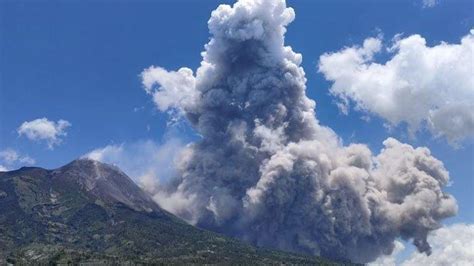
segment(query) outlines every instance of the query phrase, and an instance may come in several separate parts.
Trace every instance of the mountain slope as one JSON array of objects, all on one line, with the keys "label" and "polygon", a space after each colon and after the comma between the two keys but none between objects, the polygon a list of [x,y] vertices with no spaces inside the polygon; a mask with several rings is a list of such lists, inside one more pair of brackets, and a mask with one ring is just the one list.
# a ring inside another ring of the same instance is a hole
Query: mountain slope
[{"label": "mountain slope", "polygon": [[271,263],[312,264],[332,264],[322,259],[255,248],[227,237],[191,226],[163,210],[154,202],[127,176],[116,167],[89,160],[80,159],[56,170],[47,170],[40,168],[22,168],[15,171],[0,173],[0,265],[6,261],[19,263],[28,262],[75,262],[79,261],[100,262],[121,262],[196,263],[218,263],[267,264]]}]

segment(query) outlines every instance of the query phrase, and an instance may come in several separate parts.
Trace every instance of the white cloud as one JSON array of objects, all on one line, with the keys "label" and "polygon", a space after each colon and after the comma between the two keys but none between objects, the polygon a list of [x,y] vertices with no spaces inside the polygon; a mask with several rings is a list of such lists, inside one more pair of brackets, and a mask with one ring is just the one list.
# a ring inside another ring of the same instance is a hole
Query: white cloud
[{"label": "white cloud", "polygon": [[47,118],[41,118],[31,121],[26,121],[19,127],[17,131],[20,136],[24,135],[29,139],[35,141],[46,141],[48,148],[53,149],[55,145],[59,145],[62,141],[62,137],[67,136],[66,129],[72,125],[67,121],[62,119],[56,122],[48,120]]},{"label": "white cloud", "polygon": [[425,254],[414,251],[405,258],[400,257],[405,248],[405,246],[399,241],[395,242],[395,248],[391,255],[380,256],[377,260],[369,264],[372,266],[396,266],[394,265],[411,266],[425,265],[436,266],[445,266],[449,265],[458,266],[468,266],[473,265],[474,257],[474,224],[461,224],[455,224],[441,228],[430,233],[428,237],[428,240],[432,246],[432,254],[428,256]]},{"label": "white cloud", "polygon": [[126,143],[118,145],[109,145],[105,147],[94,150],[83,156],[95,160],[116,165],[139,184],[143,189],[152,194],[155,193],[161,181],[165,181],[173,175],[175,170],[175,166],[174,162],[175,158],[185,146],[180,139],[172,138],[162,144],[157,144],[156,142],[149,140],[132,143]]},{"label": "white cloud", "polygon": [[454,146],[465,139],[474,137],[474,75],[473,71],[474,29],[469,34],[463,37],[459,44],[450,44],[442,42],[438,45],[430,47],[426,45],[426,40],[419,35],[413,35],[406,38],[395,36],[393,45],[386,50],[394,54],[386,63],[378,63],[373,59],[383,48],[381,38],[367,38],[361,47],[355,46],[346,48],[334,53],[326,53],[320,57],[319,71],[324,74],[325,78],[333,83],[330,89],[331,94],[337,97],[342,111],[349,109],[350,104],[354,103],[356,109],[377,115],[385,119],[393,126],[403,123],[407,124],[411,134],[425,127],[436,137],[444,137]]},{"label": "white cloud", "polygon": [[19,166],[30,165],[35,164],[35,160],[27,155],[22,155],[18,154],[18,152],[10,148],[8,148],[1,151],[0,152],[0,162],[2,163],[0,166],[0,171],[6,171],[10,169],[15,166]]},{"label": "white cloud", "polygon": [[182,68],[177,71],[167,71],[160,67],[151,66],[143,71],[141,75],[144,88],[147,93],[153,96],[154,103],[155,103],[159,110],[164,111],[170,108],[180,108],[192,105],[198,94],[195,90],[195,78],[191,69],[187,68]]},{"label": "white cloud", "polygon": [[438,1],[436,0],[423,0],[422,3],[422,7],[425,8],[429,8],[433,7],[438,4]]},{"label": "white cloud", "polygon": [[474,259],[474,224],[455,224],[450,226],[442,228],[433,232],[428,236],[428,240],[432,246],[432,254],[429,256],[421,253],[415,252],[406,260],[401,265],[408,266],[426,265],[437,266],[453,265],[456,266],[468,266],[473,265]]}]

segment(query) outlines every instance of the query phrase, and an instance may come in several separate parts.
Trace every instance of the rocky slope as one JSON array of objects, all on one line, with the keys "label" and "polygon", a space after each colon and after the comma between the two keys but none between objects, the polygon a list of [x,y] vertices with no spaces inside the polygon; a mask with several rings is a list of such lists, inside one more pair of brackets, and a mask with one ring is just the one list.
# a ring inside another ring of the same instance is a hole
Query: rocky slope
[{"label": "rocky slope", "polygon": [[31,263],[61,263],[76,262],[115,263],[119,262],[180,264],[199,263],[277,264],[283,263],[298,264],[334,264],[323,259],[255,248],[236,240],[189,225],[162,209],[154,202],[127,176],[116,167],[90,160],[80,159],[55,170],[27,167],[14,171],[0,173],[0,266],[7,262],[20,264]]}]

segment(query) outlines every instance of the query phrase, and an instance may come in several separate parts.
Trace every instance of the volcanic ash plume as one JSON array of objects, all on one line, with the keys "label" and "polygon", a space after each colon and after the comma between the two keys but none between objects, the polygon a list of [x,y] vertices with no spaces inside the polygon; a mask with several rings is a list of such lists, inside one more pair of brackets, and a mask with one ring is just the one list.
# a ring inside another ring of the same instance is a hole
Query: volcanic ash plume
[{"label": "volcanic ash plume", "polygon": [[258,245],[362,262],[373,261],[378,255],[391,253],[396,238],[411,239],[420,251],[430,253],[430,247],[426,240],[428,232],[438,228],[441,219],[454,215],[457,210],[455,199],[441,190],[449,182],[449,175],[440,161],[433,157],[427,148],[415,148],[391,138],[384,141],[384,149],[376,156],[363,144],[344,146],[332,130],[319,124],[315,116],[315,102],[305,95],[305,74],[301,66],[302,56],[283,44],[286,27],[295,17],[293,9],[287,8],[284,0],[242,0],[231,6],[221,5],[213,12],[208,24],[211,36],[202,55],[203,59],[195,74],[189,67],[170,72],[158,67],[150,67],[142,73],[144,88],[153,97],[158,108],[186,118],[202,138],[184,151],[177,164],[178,174],[169,184],[162,187],[154,197],[163,207],[198,226],[232,235]]}]

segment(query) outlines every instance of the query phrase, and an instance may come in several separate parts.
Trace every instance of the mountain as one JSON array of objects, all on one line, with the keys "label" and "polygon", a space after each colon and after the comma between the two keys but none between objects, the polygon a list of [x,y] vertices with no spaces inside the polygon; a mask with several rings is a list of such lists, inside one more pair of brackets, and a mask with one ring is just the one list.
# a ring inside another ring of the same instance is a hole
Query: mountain
[{"label": "mountain", "polygon": [[334,265],[335,263],[319,258],[257,248],[219,234],[199,229],[188,224],[162,209],[125,174],[116,167],[87,159],[79,159],[53,171],[34,167],[25,167],[15,171],[0,173],[0,264],[11,263],[25,264],[34,263],[75,263],[79,262],[98,263],[154,263],[177,264],[203,263],[268,264],[315,264]]}]

